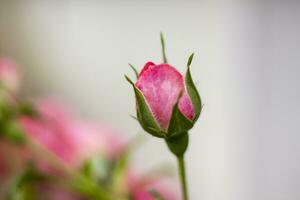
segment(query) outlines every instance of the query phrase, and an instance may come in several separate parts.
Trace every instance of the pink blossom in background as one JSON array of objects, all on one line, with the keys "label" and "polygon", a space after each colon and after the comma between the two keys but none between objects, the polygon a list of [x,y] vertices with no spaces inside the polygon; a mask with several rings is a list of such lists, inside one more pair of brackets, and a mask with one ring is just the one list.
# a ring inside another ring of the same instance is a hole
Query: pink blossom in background
[{"label": "pink blossom in background", "polygon": [[0,181],[4,175],[5,177],[6,171],[8,169],[6,169],[4,156],[1,154],[0,155]]},{"label": "pink blossom in background", "polygon": [[120,152],[125,144],[117,135],[117,131],[110,127],[101,125],[94,123],[83,121],[74,117],[65,107],[50,100],[40,101],[35,105],[39,114],[38,118],[22,117],[20,121],[26,133],[35,140],[46,147],[50,151],[57,155],[63,161],[73,167],[77,167],[85,160],[97,155],[104,154],[108,156],[114,156]]},{"label": "pink blossom in background", "polygon": [[37,187],[38,193],[35,193],[38,195],[38,199],[47,200],[83,200],[83,198],[81,198],[77,195],[75,194],[71,191],[67,190],[64,188],[59,187],[55,185],[45,184],[39,184]]},{"label": "pink blossom in background", "polygon": [[0,87],[3,87],[10,92],[16,92],[19,90],[20,82],[20,75],[17,69],[15,64],[11,61],[7,59],[3,58],[0,58],[0,85],[3,85]]},{"label": "pink blossom in background", "polygon": [[165,177],[147,177],[140,175],[138,175],[136,170],[128,172],[127,183],[128,189],[134,200],[155,200],[153,196],[148,192],[152,190],[153,190],[159,193],[164,200],[178,200],[177,196],[178,196],[174,189],[175,187],[170,181],[170,180]]},{"label": "pink blossom in background", "polygon": [[188,118],[192,120],[194,116],[194,113],[191,101],[186,91],[184,83],[184,79],[182,75],[173,67],[167,64],[162,64],[156,65],[151,62],[147,62],[144,67],[140,73],[136,84],[137,88],[141,91],[145,98],[155,118],[162,129],[166,130],[168,127],[172,112],[173,107],[175,104],[181,92],[183,92],[183,94],[179,101],[179,110]]},{"label": "pink blossom in background", "polygon": [[110,126],[106,125],[101,125],[94,123],[82,121],[75,121],[72,123],[68,127],[68,131],[73,139],[77,150],[78,150],[78,156],[79,162],[95,155],[100,153],[110,158],[116,158],[124,150],[125,146],[125,141],[121,139],[118,131]]},{"label": "pink blossom in background", "polygon": [[20,157],[21,153],[19,149],[15,148],[15,145],[14,145],[3,140],[2,142],[0,139],[0,199],[5,199],[5,193],[8,189],[11,184],[21,171],[22,169],[22,161]]},{"label": "pink blossom in background", "polygon": [[161,197],[165,200],[179,200],[175,197],[177,196],[166,186],[168,185],[163,185],[163,184],[159,182],[162,180],[157,180],[157,183],[146,184],[142,186],[136,187],[132,192],[134,200],[155,200],[155,199],[149,192],[149,191],[154,190],[159,193]]},{"label": "pink blossom in background", "polygon": [[14,175],[20,171],[21,159],[20,160],[21,151],[18,149],[14,147],[16,146],[12,144],[5,141],[0,141],[0,184],[6,181],[6,178],[8,178]]}]

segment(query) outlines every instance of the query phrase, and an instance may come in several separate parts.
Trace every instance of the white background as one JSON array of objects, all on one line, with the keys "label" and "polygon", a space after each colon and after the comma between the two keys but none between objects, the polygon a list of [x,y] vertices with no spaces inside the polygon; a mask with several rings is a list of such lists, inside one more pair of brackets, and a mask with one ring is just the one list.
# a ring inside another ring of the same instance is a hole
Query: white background
[{"label": "white background", "polygon": [[[300,196],[300,116],[299,102],[300,98],[300,36],[300,3],[287,1],[150,1],[10,1],[0,0],[0,54],[15,59],[24,71],[24,96],[57,96],[70,104],[83,117],[113,124],[119,127],[127,138],[141,133],[139,125],[128,115],[134,113],[134,102],[133,91],[123,77],[124,73],[134,76],[127,64],[129,62],[141,68],[145,62],[151,60],[157,63],[161,62],[159,39],[159,31],[165,32],[168,59],[171,63],[183,72],[189,53],[195,52],[192,71],[205,105],[200,120],[190,134],[191,143],[187,154],[188,178],[192,200],[298,200]],[[140,168],[149,168],[161,161],[175,162],[162,141],[147,136],[148,141],[136,155],[135,162]]]}]

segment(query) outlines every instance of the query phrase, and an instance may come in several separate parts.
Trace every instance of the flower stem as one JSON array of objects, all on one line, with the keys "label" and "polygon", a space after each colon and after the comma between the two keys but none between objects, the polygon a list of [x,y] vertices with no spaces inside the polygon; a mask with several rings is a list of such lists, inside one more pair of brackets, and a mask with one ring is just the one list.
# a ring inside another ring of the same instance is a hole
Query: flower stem
[{"label": "flower stem", "polygon": [[188,134],[189,133],[185,132],[179,135],[179,136],[167,139],[166,138],[166,142],[170,151],[176,156],[178,163],[179,175],[181,183],[182,192],[183,200],[188,200],[188,195],[186,178],[185,165],[184,159],[184,155],[188,147],[189,139]]},{"label": "flower stem", "polygon": [[183,200],[188,200],[188,194],[186,178],[185,164],[184,157],[182,156],[177,156],[179,172],[179,174],[181,182],[181,188],[182,192]]}]

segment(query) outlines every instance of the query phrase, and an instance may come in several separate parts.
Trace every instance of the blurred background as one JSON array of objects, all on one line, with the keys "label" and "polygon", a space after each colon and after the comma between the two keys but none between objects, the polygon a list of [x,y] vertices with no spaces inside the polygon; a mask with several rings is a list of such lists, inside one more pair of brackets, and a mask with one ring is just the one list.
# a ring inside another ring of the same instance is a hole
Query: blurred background
[{"label": "blurred background", "polygon": [[[200,120],[191,132],[191,142],[187,157],[188,178],[192,200],[298,200],[300,196],[300,168],[299,123],[300,109],[298,104],[300,100],[300,60],[300,3],[296,1],[109,1],[75,1],[70,0],[52,1],[26,0],[28,1],[0,0],[0,55],[14,59],[19,65],[23,74],[25,97],[52,96],[59,98],[66,102],[84,117],[116,125],[122,130],[125,137],[132,137],[137,134],[142,134],[138,123],[128,115],[134,113],[134,98],[132,89],[124,79],[123,74],[134,75],[128,65],[128,61],[140,69],[148,61],[161,62],[159,32],[164,31],[169,62],[183,72],[189,54],[195,52],[192,71],[204,103],[204,109]],[[147,169],[163,160],[176,164],[163,142],[147,135],[148,142],[136,153],[135,162],[139,167]]]}]

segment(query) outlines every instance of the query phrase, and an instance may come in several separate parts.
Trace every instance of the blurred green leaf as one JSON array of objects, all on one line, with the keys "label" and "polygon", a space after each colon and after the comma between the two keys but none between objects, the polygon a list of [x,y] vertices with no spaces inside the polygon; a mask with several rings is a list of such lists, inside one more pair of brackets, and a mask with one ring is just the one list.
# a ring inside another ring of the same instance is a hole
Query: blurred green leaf
[{"label": "blurred green leaf", "polygon": [[90,180],[83,176],[74,176],[72,181],[70,183],[69,181],[69,186],[73,189],[89,199],[94,200],[112,200],[111,195],[104,187]]},{"label": "blurred green leaf", "polygon": [[81,171],[82,174],[86,177],[90,179],[92,179],[93,175],[93,168],[91,160],[86,160],[81,167],[80,171]]},{"label": "blurred green leaf", "polygon": [[103,156],[98,155],[100,156],[96,157],[95,157],[85,161],[81,167],[81,173],[90,180],[100,184],[106,185],[105,184],[110,181],[108,180],[111,172],[111,165],[110,161]]},{"label": "blurred green leaf", "polygon": [[25,171],[14,181],[9,190],[7,196],[6,200],[35,200],[35,193],[33,189],[34,184],[40,181],[43,181],[47,179],[47,177],[41,174],[35,170],[32,166],[33,165],[29,165]]},{"label": "blurred green leaf", "polygon": [[111,184],[111,190],[116,193],[122,194],[126,193],[126,188],[127,190],[126,183],[126,174],[128,169],[129,155],[129,151],[125,151],[117,158],[119,159],[116,159],[112,169],[113,169],[111,175],[112,175]]},{"label": "blurred green leaf", "polygon": [[38,114],[33,104],[29,102],[25,101],[21,102],[20,102],[18,106],[18,114],[24,115],[32,117],[34,117],[38,116]]},{"label": "blurred green leaf", "polygon": [[164,199],[161,194],[157,191],[153,189],[150,189],[149,192],[152,197],[156,200],[164,200]]},{"label": "blurred green leaf", "polygon": [[8,121],[4,121],[4,122],[1,126],[1,132],[3,132],[4,136],[5,137],[10,140],[19,145],[24,143],[26,138],[25,137],[24,133],[19,123],[15,121],[11,120],[6,120]]}]

